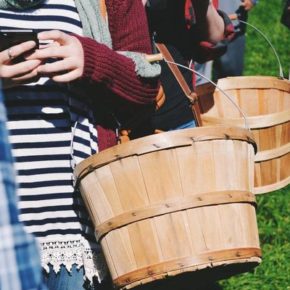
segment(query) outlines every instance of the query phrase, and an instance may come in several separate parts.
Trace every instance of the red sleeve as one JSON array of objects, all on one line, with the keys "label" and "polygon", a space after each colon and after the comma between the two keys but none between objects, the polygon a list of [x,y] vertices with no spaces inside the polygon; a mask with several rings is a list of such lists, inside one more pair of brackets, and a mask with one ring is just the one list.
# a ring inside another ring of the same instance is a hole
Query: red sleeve
[{"label": "red sleeve", "polygon": [[136,104],[153,104],[157,91],[158,82],[157,78],[142,78],[138,76],[135,71],[135,65],[132,60],[116,52],[117,51],[132,51],[146,53],[151,53],[151,44],[148,30],[148,26],[142,1],[130,0],[106,0],[109,23],[109,27],[111,34],[113,46],[113,50],[102,44],[98,43],[93,39],[77,36],[81,42],[84,50],[85,62],[85,66],[83,78],[88,79],[92,82],[102,83],[111,91],[121,98]]},{"label": "red sleeve", "polygon": [[218,0],[213,0],[212,2],[215,8],[217,9],[218,7]]}]

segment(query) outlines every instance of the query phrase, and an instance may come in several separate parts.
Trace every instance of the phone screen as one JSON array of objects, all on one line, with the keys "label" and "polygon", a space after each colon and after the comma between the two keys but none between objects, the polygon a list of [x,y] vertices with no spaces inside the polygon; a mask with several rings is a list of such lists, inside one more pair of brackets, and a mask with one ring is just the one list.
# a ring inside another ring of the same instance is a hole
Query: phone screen
[{"label": "phone screen", "polygon": [[39,44],[37,37],[37,33],[35,31],[31,30],[0,30],[0,51],[2,51],[20,43],[25,42],[31,40],[35,41],[37,45],[38,48]]}]

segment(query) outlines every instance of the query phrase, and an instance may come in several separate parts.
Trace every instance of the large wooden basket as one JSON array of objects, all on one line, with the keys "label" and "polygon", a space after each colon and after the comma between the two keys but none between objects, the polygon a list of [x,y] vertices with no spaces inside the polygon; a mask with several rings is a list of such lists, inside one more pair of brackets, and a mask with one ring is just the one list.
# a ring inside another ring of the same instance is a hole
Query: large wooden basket
[{"label": "large wooden basket", "polygon": [[220,278],[247,271],[260,263],[261,257],[255,211],[255,197],[252,193],[254,177],[254,141],[247,129],[227,127],[206,127],[167,132],[138,139],[108,149],[85,160],[76,167],[75,174],[82,195],[95,226],[96,236],[101,243],[114,284],[117,288],[128,289],[155,281],[162,283],[176,281],[176,277],[189,280],[193,273],[197,279],[202,270],[207,271],[208,277]]},{"label": "large wooden basket", "polygon": [[[254,193],[259,194],[273,191],[282,188],[290,183],[290,83],[288,80],[271,77],[258,76],[256,77],[230,77],[219,80],[217,84],[220,89],[227,93],[240,108],[245,113],[248,125],[251,129],[258,147],[258,152],[255,157],[255,188]],[[213,92],[214,88],[210,85],[206,85],[197,89],[203,114],[202,119],[205,126],[210,126],[219,124],[245,127],[245,122],[241,114],[226,97],[221,91],[217,89]]]}]

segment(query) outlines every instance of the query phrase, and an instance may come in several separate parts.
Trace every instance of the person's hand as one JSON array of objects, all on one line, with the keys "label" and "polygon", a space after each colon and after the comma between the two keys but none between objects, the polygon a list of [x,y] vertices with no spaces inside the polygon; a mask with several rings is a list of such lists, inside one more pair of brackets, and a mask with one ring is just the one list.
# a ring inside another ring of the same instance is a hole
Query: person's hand
[{"label": "person's hand", "polygon": [[51,43],[37,50],[31,55],[30,54],[29,59],[41,59],[45,61],[49,59],[55,60],[53,62],[47,63],[47,62],[41,65],[36,69],[38,73],[43,76],[48,76],[56,82],[69,82],[77,79],[81,77],[83,73],[84,67],[84,54],[82,46],[80,42],[77,38],[73,36],[57,30],[52,30],[39,33],[38,37],[40,41],[52,41]]},{"label": "person's hand", "polygon": [[[30,52],[37,44],[33,41],[28,41],[18,45],[10,47],[10,48],[0,52],[0,76],[2,83],[4,89],[35,81],[38,77],[36,69],[40,65],[41,61],[37,59],[33,59],[31,60],[25,59],[25,53]],[[24,57],[24,61],[16,63],[13,61],[22,54]]]},{"label": "person's hand", "polygon": [[251,10],[254,6],[254,2],[253,4],[252,0],[242,0],[241,6],[243,6],[246,11],[247,11]]}]

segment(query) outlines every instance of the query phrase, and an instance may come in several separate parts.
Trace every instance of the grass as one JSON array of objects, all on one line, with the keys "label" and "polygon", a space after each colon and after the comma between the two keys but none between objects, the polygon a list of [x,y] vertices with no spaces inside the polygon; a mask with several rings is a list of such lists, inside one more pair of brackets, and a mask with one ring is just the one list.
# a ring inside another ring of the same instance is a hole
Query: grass
[{"label": "grass", "polygon": [[257,216],[259,231],[260,241],[262,249],[263,257],[262,263],[250,273],[241,274],[220,282],[223,290],[290,290],[290,246],[289,242],[290,236],[289,226],[290,222],[290,184],[286,188],[262,195],[257,196],[258,207],[257,208]]},{"label": "grass", "polygon": [[[223,290],[290,290],[290,188],[290,184],[286,188],[262,195],[257,196],[258,207],[257,210],[257,216],[260,239],[263,255],[263,262],[252,272],[238,275],[226,280],[221,281],[219,284]],[[260,29],[268,37],[275,48],[280,58],[285,77],[288,78],[289,73],[290,59],[289,42],[290,30],[281,24],[280,20],[283,4],[283,0],[260,0],[259,4],[250,12],[248,22]],[[278,76],[279,70],[276,58],[270,47],[264,39],[252,28],[248,26],[247,35],[247,45],[245,61],[245,75],[259,75]]]},{"label": "grass", "polygon": [[[282,15],[283,0],[260,0],[259,4],[249,13],[248,23],[252,24],[266,35],[276,50],[281,62],[284,72],[284,76],[288,78],[290,65],[290,53],[289,48],[290,30],[280,23],[281,13]],[[256,31],[252,27],[248,26],[246,35],[247,41],[245,63],[245,75],[261,75],[278,76],[279,72],[278,63],[274,53],[264,38]]]}]

